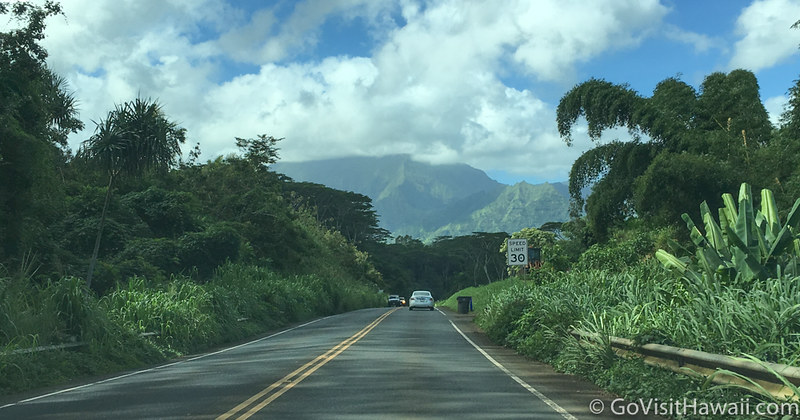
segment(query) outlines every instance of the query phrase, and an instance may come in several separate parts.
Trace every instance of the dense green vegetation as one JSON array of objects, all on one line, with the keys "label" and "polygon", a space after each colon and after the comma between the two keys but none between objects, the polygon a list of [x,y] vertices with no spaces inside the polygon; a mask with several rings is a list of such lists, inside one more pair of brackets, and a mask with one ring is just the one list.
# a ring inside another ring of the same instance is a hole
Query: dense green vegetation
[{"label": "dense green vegetation", "polygon": [[[47,69],[46,52],[39,46],[46,18],[61,13],[55,2],[39,7],[28,2],[0,3],[0,16],[17,20],[21,28],[0,35],[0,207],[0,393],[13,392],[81,376],[141,365],[256,335],[284,325],[318,316],[385,304],[384,281],[367,254],[355,246],[385,238],[369,202],[364,197],[298,184],[269,169],[277,158],[277,139],[263,134],[252,138],[231,138],[241,152],[204,163],[197,162],[198,148],[184,162],[180,147],[192,135],[169,118],[168,111],[154,100],[136,97],[115,107],[74,154],[66,145],[66,136],[81,127],[73,99],[62,79]],[[80,343],[71,351],[24,352],[28,347]],[[326,195],[332,197],[330,203],[312,201]]]},{"label": "dense green vegetation", "polygon": [[[559,131],[569,144],[573,127],[584,117],[591,137],[598,140],[605,129],[624,126],[631,132],[631,140],[598,145],[575,162],[570,177],[572,220],[556,230],[561,236],[550,246],[550,263],[541,269],[486,286],[462,290],[455,295],[473,295],[478,322],[494,340],[564,371],[579,374],[626,398],[697,398],[704,401],[739,401],[743,398],[772,400],[756,391],[710,386],[706,382],[647,366],[641,360],[621,358],[612,350],[609,337],[624,337],[640,344],[656,343],[795,366],[800,358],[800,205],[798,185],[798,96],[800,81],[789,89],[790,102],[777,127],[771,125],[758,95],[758,85],[752,73],[739,69],[728,74],[718,73],[707,76],[699,92],[675,77],[662,81],[648,98],[624,86],[593,79],[576,86],[563,97],[558,110]],[[575,339],[572,330],[588,332],[593,339]],[[441,304],[454,307],[454,297]]]},{"label": "dense green vegetation", "polygon": [[387,290],[397,294],[409,296],[414,289],[430,290],[435,298],[445,297],[465,287],[491,283],[507,276],[505,256],[498,251],[508,235],[504,233],[494,233],[476,232],[471,235],[454,237],[447,236],[437,238],[430,244],[425,245],[422,241],[406,236],[397,237],[392,244],[371,244],[367,251],[373,258],[376,267],[386,279]]},{"label": "dense green vegetation", "polygon": [[[569,272],[546,268],[488,285],[464,289],[440,304],[455,309],[457,295],[472,296],[478,323],[495,342],[514,348],[522,354],[551,364],[559,370],[585,376],[610,391],[632,400],[655,398],[662,400],[692,398],[702,401],[737,402],[744,398],[771,400],[771,396],[724,387],[710,387],[706,381],[647,366],[641,360],[621,358],[611,347],[610,337],[625,337],[639,344],[654,343],[735,356],[747,355],[755,360],[796,365],[800,356],[800,277],[789,269],[800,257],[797,239],[779,255],[764,261],[764,266],[772,272],[759,279],[752,275],[752,266],[721,263],[716,271],[703,258],[711,258],[707,243],[697,240],[695,257],[686,249],[680,258],[659,250],[663,264],[654,257],[655,245],[662,233],[616,239],[584,253]],[[751,219],[739,225],[767,226],[767,219],[754,212],[747,213],[749,195],[739,196],[739,217]],[[714,254],[743,256],[730,224],[726,243],[717,242]],[[776,224],[796,238],[797,221]],[[570,333],[575,330],[583,331],[595,338],[578,340]]]},{"label": "dense green vegetation", "polygon": [[[688,214],[683,215],[691,241],[684,246],[669,240],[676,255],[656,247],[671,230],[641,232],[636,223],[630,225],[626,237],[620,229],[608,243],[594,245],[581,255],[569,271],[561,271],[551,266],[486,286],[462,290],[456,295],[471,295],[478,313],[477,321],[494,341],[516,349],[523,354],[549,363],[561,370],[582,375],[604,387],[629,399],[645,398],[678,399],[690,396],[703,401],[736,402],[746,398],[772,400],[771,395],[722,387],[709,387],[706,381],[674,374],[644,365],[641,360],[620,358],[612,349],[610,337],[623,337],[639,344],[655,343],[733,356],[746,356],[757,361],[796,365],[800,357],[800,273],[796,270],[800,257],[800,198],[796,201],[783,223],[771,191],[762,189],[760,209],[756,210],[750,185],[742,184],[737,198],[724,193],[717,220],[705,201],[700,205],[704,232],[699,229]],[[577,339],[570,333],[576,330],[588,333],[589,339]],[[442,304],[453,307],[455,298],[451,298]]]},{"label": "dense green vegetation", "polygon": [[[521,273],[506,268],[503,250],[508,232],[482,232],[433,238],[429,244],[406,234],[390,240],[368,196],[295,181],[275,171],[279,139],[264,134],[245,139],[230,134],[240,153],[198,163],[198,148],[184,161],[179,147],[191,138],[154,99],[135,98],[116,106],[75,153],[66,147],[66,137],[83,126],[64,81],[46,66],[47,53],[40,47],[46,17],[61,13],[57,4],[0,3],[0,15],[20,21],[20,29],[0,34],[0,350],[0,392],[13,392],[76,377],[140,365],[237,340],[311,317],[384,304],[385,293],[409,294],[413,289],[429,289],[437,297],[473,295],[479,323],[493,339],[566,371],[579,373],[626,397],[677,397],[740,398],[733,390],[704,388],[702,383],[617,357],[609,348],[609,335],[733,355],[747,354],[765,361],[796,364],[800,355],[800,209],[800,81],[789,89],[790,102],[777,128],[767,119],[754,75],[746,70],[709,74],[699,91],[676,78],[665,79],[648,98],[623,86],[592,79],[577,86],[563,97],[558,109],[559,130],[568,144],[575,124],[584,116],[593,139],[612,126],[629,128],[632,139],[599,145],[576,160],[570,176],[572,220],[564,223],[543,223],[513,233],[542,249],[542,268]],[[79,342],[74,351],[21,353],[32,346]],[[576,341],[568,332],[574,328],[596,333],[597,340]],[[509,203],[527,193],[522,188],[508,191]],[[502,196],[489,183],[483,194]],[[426,206],[424,200],[406,205]]]}]

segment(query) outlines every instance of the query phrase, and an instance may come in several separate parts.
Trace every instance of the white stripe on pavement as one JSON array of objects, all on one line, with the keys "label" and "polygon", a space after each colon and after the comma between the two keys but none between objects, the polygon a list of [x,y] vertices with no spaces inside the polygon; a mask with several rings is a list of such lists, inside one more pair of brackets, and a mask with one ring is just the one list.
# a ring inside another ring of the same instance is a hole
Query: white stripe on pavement
[{"label": "white stripe on pavement", "polygon": [[513,373],[497,361],[468,337],[450,320],[448,320],[455,330],[469,343],[483,355],[483,356],[507,375],[558,413],[565,419],[570,420],[577,420],[577,418],[570,414],[563,408]]}]

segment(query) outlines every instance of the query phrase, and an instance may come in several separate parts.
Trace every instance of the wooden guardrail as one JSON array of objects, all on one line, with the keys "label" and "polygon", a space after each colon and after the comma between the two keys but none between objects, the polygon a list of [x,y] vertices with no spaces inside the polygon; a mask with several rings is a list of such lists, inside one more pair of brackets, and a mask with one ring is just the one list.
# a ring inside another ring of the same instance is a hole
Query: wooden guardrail
[{"label": "wooden guardrail", "polygon": [[[43,346],[38,346],[34,347],[10,350],[11,351],[0,351],[0,354],[8,354],[12,355],[17,354],[25,354],[46,351],[59,350],[84,346],[89,343],[75,341],[73,342]],[[141,337],[146,337],[160,335],[156,332],[146,332],[138,334]]]},{"label": "wooden guardrail", "polygon": [[[713,376],[713,382],[719,384],[736,384],[759,392],[751,383],[736,376],[722,373],[717,370],[722,369],[740,374],[749,378],[777,398],[797,398],[793,391],[782,382],[772,371],[780,375],[793,385],[800,386],[800,368],[787,365],[772,363],[758,363],[746,359],[659,344],[651,344],[635,345],[631,340],[617,337],[607,337],[613,349],[623,357],[641,357],[646,364],[669,369],[678,373],[707,378]],[[598,339],[599,335],[573,329],[572,335],[579,339]]]},{"label": "wooden guardrail", "polygon": [[[22,354],[33,353],[43,351],[47,351],[64,349],[85,346],[87,342],[73,342],[54,345],[31,347],[32,348],[17,349],[9,351],[0,351],[0,354]],[[145,332],[138,334],[141,337],[148,337],[161,335],[157,332]],[[236,320],[238,322],[242,322],[250,319],[246,317],[241,317]]]},{"label": "wooden guardrail", "polygon": [[87,345],[83,342],[75,342],[73,343],[69,343],[53,345],[45,346],[40,346],[29,348],[18,349],[12,350],[7,352],[7,354],[25,354],[38,352],[43,351],[56,350],[77,347]]}]

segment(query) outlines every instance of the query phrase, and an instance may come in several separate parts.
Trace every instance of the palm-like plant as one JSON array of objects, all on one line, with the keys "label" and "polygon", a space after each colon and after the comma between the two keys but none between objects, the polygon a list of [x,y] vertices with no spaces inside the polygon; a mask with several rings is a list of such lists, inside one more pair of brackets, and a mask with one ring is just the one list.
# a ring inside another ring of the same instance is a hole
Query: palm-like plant
[{"label": "palm-like plant", "polygon": [[164,171],[177,165],[181,152],[180,146],[185,142],[186,129],[180,127],[174,122],[168,120],[159,104],[154,100],[138,98],[115,107],[104,120],[97,121],[95,134],[84,142],[79,153],[88,160],[97,162],[110,176],[100,222],[87,277],[87,286],[90,287],[97,258],[108,205],[114,182],[121,175],[140,176],[148,171],[159,170]]},{"label": "palm-like plant", "polygon": [[777,278],[782,274],[794,276],[800,276],[800,198],[796,201],[788,216],[785,224],[781,223],[772,192],[766,188],[761,191],[761,210],[755,210],[750,186],[745,183],[740,186],[738,208],[731,194],[723,194],[724,207],[719,209],[719,223],[714,219],[709,206],[704,202],[700,205],[705,231],[704,235],[687,214],[682,215],[696,249],[695,258],[685,257],[679,258],[663,250],[658,250],[655,255],[665,266],[675,270],[685,278],[698,283],[720,279],[727,283],[736,282],[748,283],[769,278]]}]

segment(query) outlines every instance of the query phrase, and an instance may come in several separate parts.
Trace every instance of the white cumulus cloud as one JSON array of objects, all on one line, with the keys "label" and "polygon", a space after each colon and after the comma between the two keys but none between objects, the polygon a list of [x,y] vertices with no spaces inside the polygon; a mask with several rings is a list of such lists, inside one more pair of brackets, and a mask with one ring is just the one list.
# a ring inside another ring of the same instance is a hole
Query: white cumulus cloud
[{"label": "white cumulus cloud", "polygon": [[[488,171],[503,170],[541,179],[565,179],[575,158],[592,145],[578,134],[573,148],[567,148],[556,132],[555,105],[540,97],[535,86],[567,86],[576,83],[576,68],[610,51],[634,49],[649,37],[660,36],[694,45],[697,51],[704,51],[718,40],[673,27],[664,29],[662,20],[671,10],[656,0],[511,0],[500,3],[492,0],[315,0],[250,4],[258,9],[246,11],[230,0],[71,0],[63,3],[66,16],[49,20],[45,45],[50,53],[50,65],[70,81],[88,129],[70,139],[73,147],[90,135],[93,124],[117,104],[140,96],[157,98],[169,116],[187,128],[191,144],[200,142],[204,160],[236,151],[234,138],[265,134],[286,138],[279,146],[282,160],[295,161],[354,155],[405,153],[429,162],[464,162]],[[319,47],[330,42],[328,30],[350,26],[361,30],[360,38],[341,41],[358,44],[347,53],[328,54]],[[755,25],[742,17],[739,23],[743,36],[737,51],[754,60],[745,42],[753,37],[774,36],[767,25]],[[787,0],[757,1],[742,14],[766,13],[796,4]],[[782,40],[796,50],[797,40]],[[782,57],[787,53],[773,51],[771,56]]]},{"label": "white cumulus cloud", "polygon": [[743,10],[736,23],[736,33],[742,38],[735,43],[734,54],[729,63],[730,69],[741,68],[756,71],[773,66],[797,53],[800,42],[800,29],[790,28],[794,23],[800,19],[800,0],[757,0]]}]

